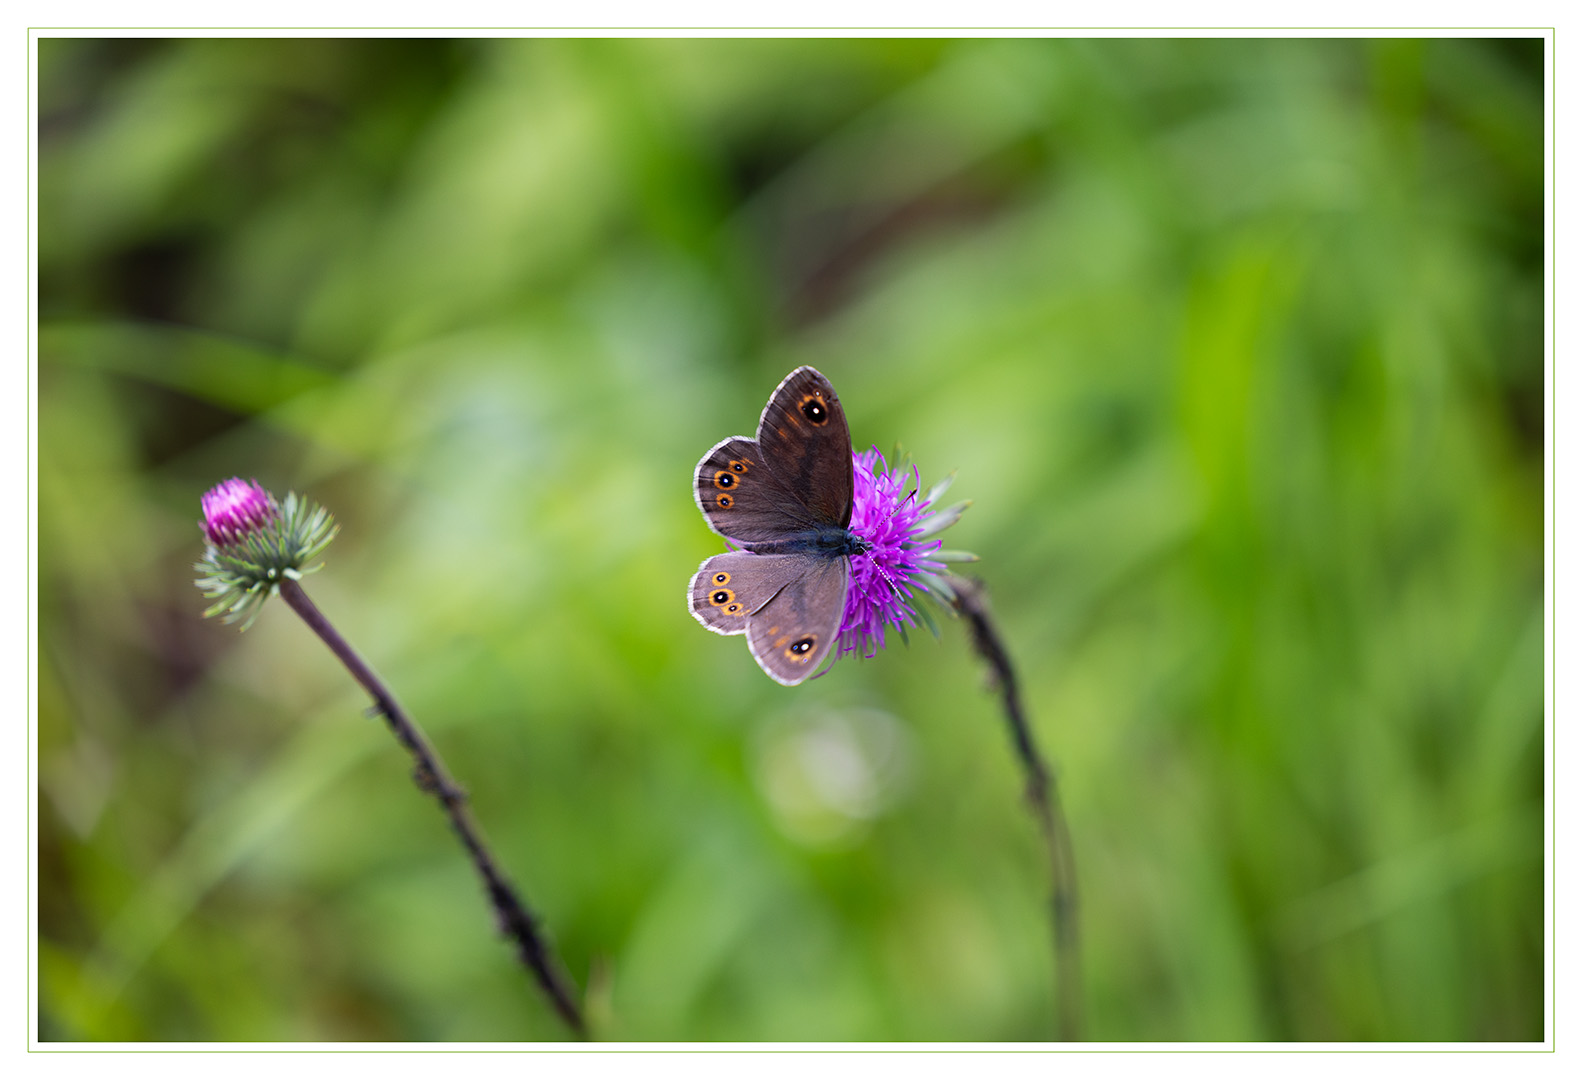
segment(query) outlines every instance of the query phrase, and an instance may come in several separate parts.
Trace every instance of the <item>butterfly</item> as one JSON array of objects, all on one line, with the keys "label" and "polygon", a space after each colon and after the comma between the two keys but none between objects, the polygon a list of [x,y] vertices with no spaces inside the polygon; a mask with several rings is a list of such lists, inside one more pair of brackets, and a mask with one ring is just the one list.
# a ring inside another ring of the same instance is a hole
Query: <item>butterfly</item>
[{"label": "butterfly", "polygon": [[691,612],[707,629],[720,634],[746,634],[750,653],[768,675],[784,685],[797,685],[812,675],[834,646],[841,627],[851,575],[850,557],[868,549],[864,541],[849,530],[853,504],[853,461],[848,424],[832,384],[814,368],[805,365],[791,372],[772,393],[760,417],[756,438],[734,437],[720,441],[703,456],[696,469],[694,496],[710,528],[741,548],[705,559],[688,587]]}]

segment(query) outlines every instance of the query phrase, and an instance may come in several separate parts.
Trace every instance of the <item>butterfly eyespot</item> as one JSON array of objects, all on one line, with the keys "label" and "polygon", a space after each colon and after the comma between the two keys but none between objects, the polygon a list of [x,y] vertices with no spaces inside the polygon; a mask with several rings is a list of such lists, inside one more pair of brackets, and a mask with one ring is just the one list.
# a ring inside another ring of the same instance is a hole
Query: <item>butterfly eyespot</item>
[{"label": "butterfly eyespot", "polygon": [[784,650],[788,659],[799,660],[804,659],[814,648],[817,640],[815,636],[810,635],[800,638]]},{"label": "butterfly eyespot", "polygon": [[734,459],[729,462],[729,468],[734,472],[738,474],[746,474],[749,470],[749,466],[745,461]]},{"label": "butterfly eyespot", "polygon": [[727,614],[734,615],[740,615],[745,613],[742,604],[733,602],[724,606],[722,610]]},{"label": "butterfly eyespot", "polygon": [[820,397],[810,395],[801,401],[800,410],[803,416],[810,422],[816,425],[822,425],[827,422],[829,413]]},{"label": "butterfly eyespot", "polygon": [[720,470],[715,473],[713,481],[716,487],[723,489],[732,487],[736,482],[735,477],[731,472],[724,470]]},{"label": "butterfly eyespot", "polygon": [[719,509],[730,509],[734,504],[734,498],[728,494],[720,494],[716,500],[716,504]]},{"label": "butterfly eyespot", "polygon": [[732,590],[720,588],[713,591],[710,595],[710,603],[714,606],[724,606],[733,602],[734,598],[734,594]]},{"label": "butterfly eyespot", "polygon": [[720,571],[713,576],[713,581],[715,585],[724,585],[729,583],[731,576],[728,572]]}]

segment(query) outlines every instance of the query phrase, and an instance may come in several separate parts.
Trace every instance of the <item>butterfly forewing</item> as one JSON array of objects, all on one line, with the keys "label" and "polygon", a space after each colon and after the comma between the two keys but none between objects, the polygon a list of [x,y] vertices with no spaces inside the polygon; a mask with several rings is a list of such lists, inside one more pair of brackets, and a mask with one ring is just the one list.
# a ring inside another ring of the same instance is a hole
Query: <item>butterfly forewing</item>
[{"label": "butterfly forewing", "polygon": [[757,438],[762,458],[785,490],[812,513],[818,522],[846,527],[851,517],[853,485],[851,442],[847,421],[831,383],[813,368],[803,366],[790,373],[771,396],[760,419]]},{"label": "butterfly forewing", "polygon": [[788,491],[772,470],[764,465],[760,447],[756,440],[734,437],[718,443],[700,461],[695,474],[695,498],[710,527],[720,534],[744,543],[772,542],[817,523],[811,511]]}]

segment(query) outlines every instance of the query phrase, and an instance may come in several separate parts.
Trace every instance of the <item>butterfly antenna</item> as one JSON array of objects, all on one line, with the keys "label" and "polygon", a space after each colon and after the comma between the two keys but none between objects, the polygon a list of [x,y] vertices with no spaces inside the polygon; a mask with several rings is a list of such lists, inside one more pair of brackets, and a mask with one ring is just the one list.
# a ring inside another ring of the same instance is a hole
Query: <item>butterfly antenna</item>
[{"label": "butterfly antenna", "polygon": [[897,509],[906,502],[914,501],[920,490],[921,485],[920,472],[914,464],[913,471],[914,475],[912,488],[901,502],[897,504]]},{"label": "butterfly antenna", "polygon": [[869,563],[873,569],[877,570],[881,577],[885,582],[887,586],[895,596],[900,597],[904,600],[904,595],[896,581],[885,567],[877,561]]}]

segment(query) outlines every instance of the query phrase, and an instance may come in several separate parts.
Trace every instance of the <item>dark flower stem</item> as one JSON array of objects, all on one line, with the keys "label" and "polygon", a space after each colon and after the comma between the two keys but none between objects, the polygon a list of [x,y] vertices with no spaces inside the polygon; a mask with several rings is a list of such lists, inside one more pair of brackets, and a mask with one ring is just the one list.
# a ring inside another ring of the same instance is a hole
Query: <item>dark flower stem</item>
[{"label": "dark flower stem", "polygon": [[497,866],[466,806],[467,796],[449,776],[437,754],[384,685],[316,607],[297,581],[287,579],[280,583],[280,595],[334,653],[375,702],[375,707],[399,742],[409,751],[415,762],[414,778],[420,789],[436,797],[483,880],[501,927],[515,941],[519,958],[548,995],[559,1014],[580,1038],[588,1035],[569,978],[538,932],[537,922]]},{"label": "dark flower stem", "polygon": [[954,607],[968,622],[975,648],[991,669],[1011,731],[1013,742],[1026,774],[1026,797],[1043,831],[1053,882],[1051,909],[1054,948],[1057,1029],[1061,1040],[1074,1041],[1081,1039],[1081,998],[1076,869],[1069,830],[1061,808],[1056,777],[1042,761],[1024,711],[1014,669],[989,613],[982,582],[952,576],[951,585],[956,594]]}]

